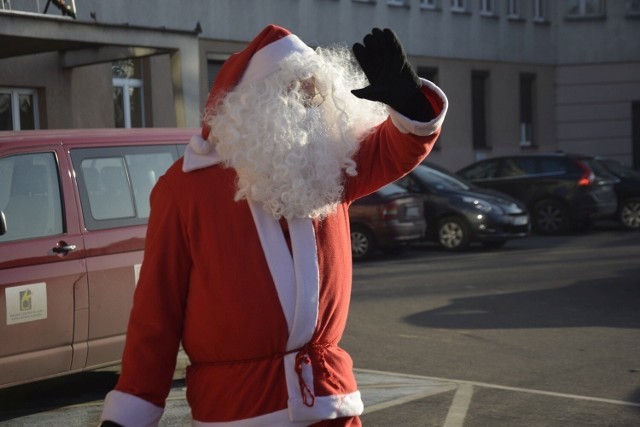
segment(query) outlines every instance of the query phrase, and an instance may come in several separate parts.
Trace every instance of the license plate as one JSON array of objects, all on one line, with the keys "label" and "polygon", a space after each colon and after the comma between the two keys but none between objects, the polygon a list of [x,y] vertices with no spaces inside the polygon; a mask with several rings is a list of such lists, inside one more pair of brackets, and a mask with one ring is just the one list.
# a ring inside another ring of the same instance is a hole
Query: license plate
[{"label": "license plate", "polygon": [[419,207],[415,206],[410,206],[412,207],[408,207],[406,211],[406,216],[409,217],[418,217],[420,212],[419,209]]},{"label": "license plate", "polygon": [[526,216],[519,216],[513,218],[513,224],[516,225],[526,225],[528,222],[528,217]]}]

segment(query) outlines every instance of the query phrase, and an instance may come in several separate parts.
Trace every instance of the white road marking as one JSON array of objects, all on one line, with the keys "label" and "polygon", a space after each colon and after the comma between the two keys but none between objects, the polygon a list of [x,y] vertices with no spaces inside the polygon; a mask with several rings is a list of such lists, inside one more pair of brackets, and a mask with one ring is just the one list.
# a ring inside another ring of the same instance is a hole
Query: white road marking
[{"label": "white road marking", "polygon": [[461,384],[456,392],[448,413],[445,421],[443,427],[462,427],[468,411],[473,393],[473,386],[470,384]]},{"label": "white road marking", "polygon": [[440,382],[451,384],[467,384],[472,386],[497,389],[518,392],[535,394],[556,397],[612,404],[621,406],[640,407],[640,403],[636,402],[625,401],[572,394],[547,391],[541,390],[507,386],[480,382],[441,378],[437,377],[423,376],[383,371],[378,371],[362,369],[355,369],[356,372],[365,372],[373,374],[386,375]]}]

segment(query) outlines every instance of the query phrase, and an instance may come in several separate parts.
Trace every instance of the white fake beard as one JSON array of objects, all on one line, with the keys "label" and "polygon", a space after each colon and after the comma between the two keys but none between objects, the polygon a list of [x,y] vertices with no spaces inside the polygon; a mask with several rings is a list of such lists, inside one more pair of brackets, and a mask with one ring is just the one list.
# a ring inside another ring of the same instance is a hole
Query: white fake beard
[{"label": "white fake beard", "polygon": [[[269,77],[258,83],[247,85],[227,94],[224,104],[210,123],[217,151],[227,165],[234,168],[238,176],[236,201],[244,198],[260,204],[275,218],[323,218],[335,211],[342,198],[345,174],[356,175],[355,164],[353,160],[363,130],[384,119],[380,111],[369,118],[374,122],[355,125],[348,120],[349,111],[362,111],[361,100],[350,106],[340,98],[340,94],[331,93],[320,106],[306,108],[299,86],[291,88],[291,81],[300,81],[310,77],[307,70],[307,75]],[[364,110],[372,111],[371,102],[365,101],[368,107]],[[320,92],[329,90],[319,82]],[[313,73],[315,79],[322,71],[317,69]],[[309,63],[308,57],[302,64],[307,68]],[[357,99],[345,89],[347,97]],[[343,108],[336,107],[337,101]]]},{"label": "white fake beard", "polygon": [[254,139],[247,135],[232,146],[226,146],[224,140],[219,141],[217,148],[222,157],[232,159],[230,163],[238,174],[238,188],[235,200],[245,198],[258,203],[276,219],[282,217],[289,218],[298,217],[322,218],[334,211],[342,196],[343,166],[342,160],[356,145],[356,141],[352,141],[352,149],[348,150],[345,144],[341,154],[335,141],[331,141],[328,131],[321,118],[319,106],[305,111],[303,116],[294,124],[287,121],[280,124],[273,121],[281,117],[278,112],[260,115],[264,119],[259,123],[250,121]]}]

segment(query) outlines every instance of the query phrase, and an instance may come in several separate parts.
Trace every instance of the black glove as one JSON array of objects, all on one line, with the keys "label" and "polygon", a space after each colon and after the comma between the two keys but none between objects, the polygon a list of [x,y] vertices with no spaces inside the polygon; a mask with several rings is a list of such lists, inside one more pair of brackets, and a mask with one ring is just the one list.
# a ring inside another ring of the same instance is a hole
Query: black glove
[{"label": "black glove", "polygon": [[392,30],[375,28],[364,37],[363,44],[357,43],[353,45],[353,51],[356,58],[369,81],[370,85],[364,88],[352,90],[353,95],[361,98],[384,103],[410,119],[422,121],[428,121],[434,118],[435,114],[430,104],[420,89],[422,84],[407,59],[403,47]]},{"label": "black glove", "polygon": [[104,420],[100,425],[100,427],[123,427],[123,426],[119,424],[112,421]]}]

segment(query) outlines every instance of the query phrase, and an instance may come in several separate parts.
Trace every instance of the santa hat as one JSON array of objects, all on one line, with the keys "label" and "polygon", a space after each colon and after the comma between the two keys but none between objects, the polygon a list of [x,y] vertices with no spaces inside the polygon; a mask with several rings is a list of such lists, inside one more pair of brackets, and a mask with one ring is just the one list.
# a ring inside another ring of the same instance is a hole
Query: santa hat
[{"label": "santa hat", "polygon": [[294,53],[311,53],[315,52],[296,36],[284,28],[274,25],[269,25],[256,36],[244,50],[231,56],[222,66],[214,82],[206,102],[203,116],[201,138],[206,141],[210,132],[210,128],[206,123],[209,116],[215,114],[216,105],[226,93],[233,89],[237,84],[259,80],[268,76],[278,70],[282,61],[288,56]]}]

